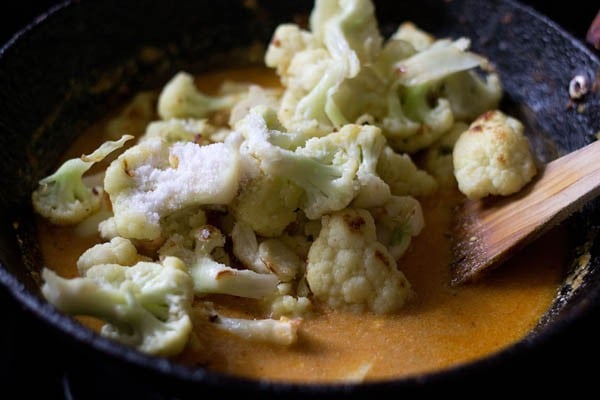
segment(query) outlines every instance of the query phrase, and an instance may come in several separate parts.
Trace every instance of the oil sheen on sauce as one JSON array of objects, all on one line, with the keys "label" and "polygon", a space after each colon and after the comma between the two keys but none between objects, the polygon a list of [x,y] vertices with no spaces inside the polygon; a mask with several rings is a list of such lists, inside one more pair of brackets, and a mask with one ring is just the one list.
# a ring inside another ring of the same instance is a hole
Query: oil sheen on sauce
[{"label": "oil sheen on sauce", "polygon": [[[562,277],[567,255],[565,232],[555,228],[477,284],[454,287],[449,286],[450,245],[448,235],[452,208],[460,198],[455,192],[421,200],[426,225],[422,233],[414,239],[408,251],[398,264],[414,288],[417,296],[395,315],[356,314],[320,309],[314,317],[305,319],[301,326],[298,343],[289,348],[241,340],[207,325],[197,325],[186,351],[176,359],[185,364],[203,366],[220,372],[254,378],[299,382],[390,379],[438,370],[489,355],[523,338],[535,325],[541,316],[550,306]],[[100,240],[96,235],[83,239],[74,234],[74,229],[55,227],[40,220],[39,231],[41,245],[46,265],[65,277],[77,276],[76,262],[80,254]],[[274,86],[278,83],[271,71],[257,68],[223,71],[198,77],[199,88],[209,93],[214,91],[224,79]],[[252,317],[253,301],[214,295],[211,299],[219,310],[233,316]],[[105,121],[100,121],[86,131],[80,140],[73,145],[66,157],[73,157],[93,149],[104,140],[102,135]],[[79,319],[94,330],[100,328],[100,323],[90,318]]]}]

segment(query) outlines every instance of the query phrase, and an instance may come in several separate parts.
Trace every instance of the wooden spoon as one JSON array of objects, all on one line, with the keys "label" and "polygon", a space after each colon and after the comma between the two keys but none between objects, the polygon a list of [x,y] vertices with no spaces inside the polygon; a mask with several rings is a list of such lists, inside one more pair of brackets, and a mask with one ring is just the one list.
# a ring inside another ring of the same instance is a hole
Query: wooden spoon
[{"label": "wooden spoon", "polygon": [[457,285],[478,280],[485,272],[499,265],[517,251],[554,226],[560,223],[594,197],[600,194],[600,141],[596,141],[584,147],[548,163],[542,171],[538,178],[515,195],[478,200],[467,200],[456,213],[452,238],[451,285]]}]

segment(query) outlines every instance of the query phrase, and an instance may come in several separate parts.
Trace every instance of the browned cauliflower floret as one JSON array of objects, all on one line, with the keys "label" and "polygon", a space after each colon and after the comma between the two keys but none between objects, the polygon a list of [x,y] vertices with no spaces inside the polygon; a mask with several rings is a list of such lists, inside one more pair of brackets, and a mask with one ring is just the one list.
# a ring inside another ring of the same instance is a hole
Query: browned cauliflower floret
[{"label": "browned cauliflower floret", "polygon": [[336,309],[349,310],[357,312],[370,311],[379,314],[391,313],[400,309],[413,294],[410,284],[402,272],[397,269],[396,262],[384,245],[377,241],[375,223],[370,213],[363,209],[347,208],[341,211],[323,217],[321,232],[311,247],[308,255],[306,276],[308,284],[315,297]]},{"label": "browned cauliflower floret", "polygon": [[533,178],[537,171],[535,161],[530,149],[529,141],[523,133],[523,125],[517,120],[504,114],[500,111],[494,110],[485,113],[475,120],[465,132],[461,134],[454,147],[453,154],[454,173],[457,180],[460,191],[471,199],[479,199],[489,195],[508,195],[518,191]]}]

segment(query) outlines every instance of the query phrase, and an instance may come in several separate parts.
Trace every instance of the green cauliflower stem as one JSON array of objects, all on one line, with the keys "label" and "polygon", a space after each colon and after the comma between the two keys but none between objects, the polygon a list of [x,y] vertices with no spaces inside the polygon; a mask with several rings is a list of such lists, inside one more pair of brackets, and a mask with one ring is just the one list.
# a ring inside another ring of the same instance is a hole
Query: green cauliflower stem
[{"label": "green cauliflower stem", "polygon": [[321,232],[311,247],[308,255],[306,280],[315,298],[333,308],[356,312],[371,311],[378,314],[393,313],[402,307],[414,295],[411,286],[402,272],[397,269],[396,262],[384,245],[377,241],[375,223],[370,213],[363,209],[348,208],[323,217]]},{"label": "green cauliflower stem", "polygon": [[158,114],[162,119],[179,118],[206,118],[216,111],[225,110],[229,110],[239,99],[240,94],[232,94],[214,97],[208,96],[199,91],[194,82],[193,76],[185,72],[179,72],[165,85],[159,96],[158,103]]},{"label": "green cauliflower stem", "polygon": [[73,315],[84,315],[96,317],[106,322],[101,331],[102,335],[128,345],[136,347],[140,351],[154,355],[170,356],[180,353],[185,346],[192,330],[192,323],[189,315],[193,299],[193,283],[181,260],[173,257],[164,259],[162,264],[141,261],[131,267],[114,264],[101,264],[88,268],[84,277],[65,279],[48,269],[44,269],[42,276],[45,282],[41,290],[46,299],[61,311]]},{"label": "green cauliflower stem", "polygon": [[84,181],[83,175],[96,163],[101,161],[111,153],[120,148],[129,140],[134,137],[130,135],[124,135],[117,141],[107,141],[91,154],[68,160],[59,167],[55,173],[39,181],[38,187],[33,192],[31,197],[34,210],[40,215],[56,225],[73,225],[80,222],[100,209],[102,200],[103,190],[100,186],[88,187]]}]

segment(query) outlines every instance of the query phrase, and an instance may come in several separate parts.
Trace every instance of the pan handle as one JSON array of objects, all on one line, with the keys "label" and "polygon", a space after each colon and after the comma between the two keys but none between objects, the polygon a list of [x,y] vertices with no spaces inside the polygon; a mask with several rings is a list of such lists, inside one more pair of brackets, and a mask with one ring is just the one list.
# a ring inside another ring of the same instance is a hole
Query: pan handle
[{"label": "pan handle", "polygon": [[594,47],[595,49],[600,50],[600,9],[594,19],[587,32],[586,37],[586,41]]}]

